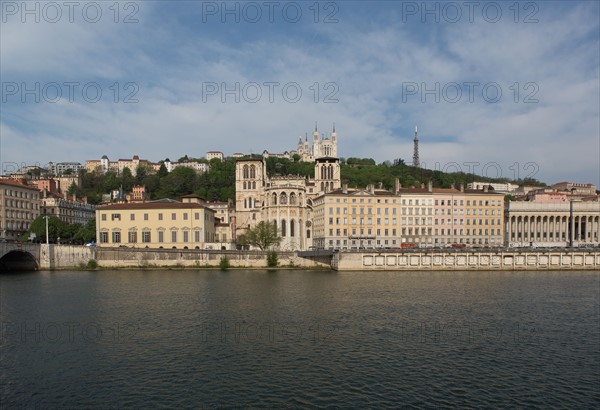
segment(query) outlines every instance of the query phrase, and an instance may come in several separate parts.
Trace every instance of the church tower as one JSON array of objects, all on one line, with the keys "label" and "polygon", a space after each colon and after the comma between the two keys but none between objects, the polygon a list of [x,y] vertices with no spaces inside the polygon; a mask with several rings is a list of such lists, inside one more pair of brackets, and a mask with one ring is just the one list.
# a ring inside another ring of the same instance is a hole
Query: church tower
[{"label": "church tower", "polygon": [[313,134],[313,158],[317,158],[321,156],[320,147],[320,140],[319,133],[317,129],[317,122],[315,122],[315,128]]},{"label": "church tower", "polygon": [[338,158],[324,157],[315,159],[315,186],[318,192],[321,193],[331,192],[337,189],[341,188],[341,175],[339,159]]},{"label": "church tower", "polygon": [[415,134],[413,142],[414,143],[413,162],[413,167],[420,167],[419,153],[419,149],[418,144],[419,146],[418,134],[418,130],[416,125],[415,127]]},{"label": "church tower", "polygon": [[330,156],[333,157],[337,157],[337,136],[335,128],[335,123],[333,123],[333,131],[331,135],[331,140],[332,146],[331,148],[332,152]]}]

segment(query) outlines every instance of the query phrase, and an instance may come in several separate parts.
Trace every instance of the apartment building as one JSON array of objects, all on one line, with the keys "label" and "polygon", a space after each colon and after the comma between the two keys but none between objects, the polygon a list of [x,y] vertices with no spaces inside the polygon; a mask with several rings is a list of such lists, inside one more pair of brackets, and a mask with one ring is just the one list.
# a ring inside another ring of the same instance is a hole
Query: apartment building
[{"label": "apartment building", "polygon": [[40,192],[35,188],[16,181],[4,179],[0,179],[0,237],[4,240],[19,240],[29,229],[31,224],[40,213]]},{"label": "apartment building", "polygon": [[431,183],[428,187],[397,189],[392,192],[375,188],[371,185],[365,189],[350,189],[343,187],[339,190],[321,195],[313,201],[314,247],[325,249],[396,248],[405,247],[476,246],[501,246],[503,242],[503,195],[483,190],[446,189],[432,188]]}]

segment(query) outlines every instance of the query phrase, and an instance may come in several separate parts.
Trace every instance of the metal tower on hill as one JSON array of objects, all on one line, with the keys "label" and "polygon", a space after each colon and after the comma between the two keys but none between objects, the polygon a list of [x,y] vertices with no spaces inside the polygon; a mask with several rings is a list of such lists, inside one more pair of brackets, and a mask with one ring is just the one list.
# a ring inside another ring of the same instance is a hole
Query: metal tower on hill
[{"label": "metal tower on hill", "polygon": [[414,147],[413,160],[413,166],[418,168],[419,167],[420,167],[419,153],[419,149],[418,144],[419,146],[418,134],[418,130],[416,125],[415,127]]}]

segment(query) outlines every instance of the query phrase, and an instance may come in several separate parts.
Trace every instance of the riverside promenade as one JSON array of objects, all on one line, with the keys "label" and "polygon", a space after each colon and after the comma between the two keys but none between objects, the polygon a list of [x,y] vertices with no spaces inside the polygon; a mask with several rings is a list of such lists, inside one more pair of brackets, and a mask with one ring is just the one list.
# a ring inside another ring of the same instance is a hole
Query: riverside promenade
[{"label": "riverside promenade", "polygon": [[355,271],[378,270],[387,271],[410,270],[435,270],[452,271],[481,270],[500,270],[504,271],[521,270],[595,270],[600,271],[600,249],[596,248],[592,249],[578,248],[568,249],[551,248],[553,249],[483,249],[439,250],[416,250],[392,252],[388,251],[337,252],[332,253],[331,268],[338,271]]},{"label": "riverside promenade", "polygon": [[[361,271],[438,270],[442,271],[493,270],[511,271],[524,270],[600,270],[600,248],[528,248],[506,249],[481,248],[477,249],[435,249],[386,251],[380,250],[344,251],[318,250],[303,252],[278,251],[278,268],[329,269],[340,271]],[[227,259],[231,268],[266,268],[267,252],[255,251],[152,249],[142,248],[102,248],[67,245],[28,245],[0,244],[0,270],[53,270],[95,267],[113,269],[158,268],[218,268],[223,257]]]}]

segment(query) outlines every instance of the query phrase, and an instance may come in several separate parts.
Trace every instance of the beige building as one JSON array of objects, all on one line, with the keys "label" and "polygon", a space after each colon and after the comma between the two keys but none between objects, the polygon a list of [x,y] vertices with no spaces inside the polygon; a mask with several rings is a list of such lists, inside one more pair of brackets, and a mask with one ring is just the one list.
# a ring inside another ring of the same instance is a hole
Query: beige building
[{"label": "beige building", "polygon": [[135,176],[139,166],[146,167],[148,170],[153,171],[156,164],[144,159],[140,159],[138,155],[134,155],[131,159],[120,159],[116,161],[112,161],[104,154],[100,160],[86,160],[85,169],[89,172],[94,172],[102,174],[112,170],[120,176],[125,168],[129,168],[133,176]]},{"label": "beige building", "polygon": [[85,225],[89,221],[95,217],[95,206],[91,204],[88,204],[86,200],[78,199],[73,197],[69,198],[65,196],[50,193],[44,190],[41,194],[41,200],[40,213],[43,215],[55,216],[65,223]]},{"label": "beige building", "polygon": [[208,151],[206,154],[206,159],[209,161],[213,159],[218,159],[221,161],[225,160],[224,159],[224,155],[222,152],[218,151]]},{"label": "beige building", "polygon": [[216,228],[215,237],[216,247],[220,249],[235,249],[235,243],[236,239],[235,230],[235,221],[236,221],[234,205],[232,201],[227,202],[207,202],[205,205],[209,208],[215,211]]},{"label": "beige building", "polygon": [[184,197],[182,202],[167,200],[163,200],[141,203],[115,204],[102,207],[96,210],[97,238],[100,247],[116,247],[120,246],[133,247],[191,249],[204,249],[212,245],[206,245],[215,242],[215,212],[209,208],[197,197]]},{"label": "beige building", "polygon": [[0,179],[0,238],[7,240],[16,240],[20,239],[22,235],[28,231],[33,221],[40,213],[40,193],[36,188],[28,186],[12,180]]},{"label": "beige building", "polygon": [[393,192],[374,188],[370,186],[365,189],[348,189],[344,186],[340,189],[320,196],[313,201],[314,248],[327,249],[396,248],[407,247],[482,246],[501,246],[503,242],[503,195],[487,192],[483,190],[443,189],[432,188],[430,183],[428,187],[401,189],[397,183]]}]

